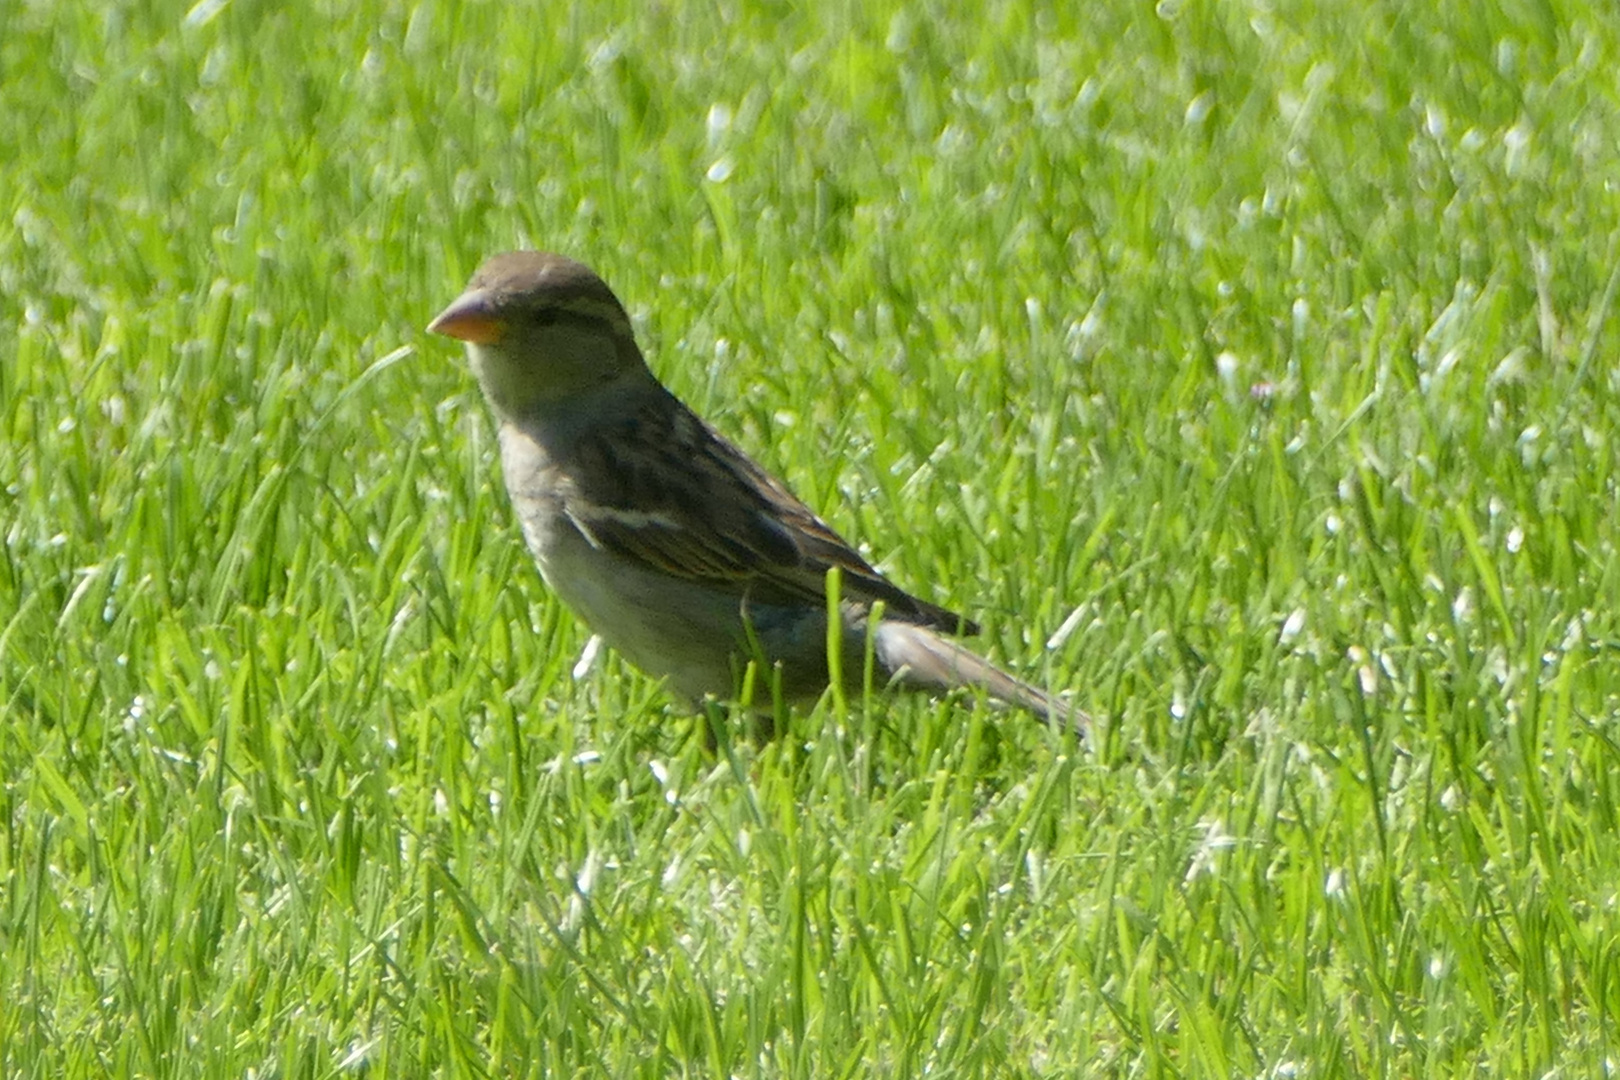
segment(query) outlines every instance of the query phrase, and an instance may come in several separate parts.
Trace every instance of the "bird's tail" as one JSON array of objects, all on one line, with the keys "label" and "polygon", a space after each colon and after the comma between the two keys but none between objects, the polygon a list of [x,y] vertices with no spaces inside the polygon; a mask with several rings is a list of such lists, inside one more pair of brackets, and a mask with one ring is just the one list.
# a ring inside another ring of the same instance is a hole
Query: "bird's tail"
[{"label": "bird's tail", "polygon": [[1091,726],[1091,718],[1081,710],[1002,671],[978,655],[924,627],[904,622],[884,620],[877,625],[872,641],[876,660],[900,685],[936,690],[960,688],[980,689],[990,697],[1032,713],[1048,723],[1059,724],[1085,738]]}]

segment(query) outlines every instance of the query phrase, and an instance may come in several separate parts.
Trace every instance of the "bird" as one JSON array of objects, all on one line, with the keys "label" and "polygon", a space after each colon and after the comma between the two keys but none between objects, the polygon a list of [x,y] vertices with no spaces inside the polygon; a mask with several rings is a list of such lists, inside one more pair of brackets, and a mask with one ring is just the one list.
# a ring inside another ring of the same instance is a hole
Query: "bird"
[{"label": "bird", "polygon": [[[735,700],[748,662],[766,675],[771,707],[813,705],[839,671],[845,692],[861,691],[869,648],[876,680],[938,694],[965,687],[1084,736],[1091,720],[1084,712],[998,668],[950,637],[978,633],[974,621],[894,585],[784,485],[666,389],[648,367],[624,305],[596,271],[564,255],[525,250],[490,256],[426,330],[462,341],[472,370],[497,423],[502,474],[515,516],[546,585],[587,627],[634,666],[695,703]],[[838,627],[829,627],[828,573],[839,573]],[[830,664],[830,639],[841,643]]]}]

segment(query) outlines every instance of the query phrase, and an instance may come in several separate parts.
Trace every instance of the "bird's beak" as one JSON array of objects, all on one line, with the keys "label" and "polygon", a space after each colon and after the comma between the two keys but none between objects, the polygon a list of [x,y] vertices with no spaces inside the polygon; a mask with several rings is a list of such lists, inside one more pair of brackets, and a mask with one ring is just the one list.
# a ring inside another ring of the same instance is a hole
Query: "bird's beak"
[{"label": "bird's beak", "polygon": [[428,325],[426,330],[476,344],[493,344],[504,335],[505,323],[495,311],[492,297],[484,291],[475,289],[464,293],[455,300]]}]

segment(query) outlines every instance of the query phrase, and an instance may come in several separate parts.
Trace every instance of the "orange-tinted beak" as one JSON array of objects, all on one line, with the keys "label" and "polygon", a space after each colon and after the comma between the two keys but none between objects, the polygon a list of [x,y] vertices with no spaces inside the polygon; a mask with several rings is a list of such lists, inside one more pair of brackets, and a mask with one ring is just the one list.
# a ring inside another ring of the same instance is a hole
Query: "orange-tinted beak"
[{"label": "orange-tinted beak", "polygon": [[455,300],[428,325],[426,330],[476,344],[493,344],[504,335],[505,323],[495,312],[490,297],[482,290],[469,290]]}]

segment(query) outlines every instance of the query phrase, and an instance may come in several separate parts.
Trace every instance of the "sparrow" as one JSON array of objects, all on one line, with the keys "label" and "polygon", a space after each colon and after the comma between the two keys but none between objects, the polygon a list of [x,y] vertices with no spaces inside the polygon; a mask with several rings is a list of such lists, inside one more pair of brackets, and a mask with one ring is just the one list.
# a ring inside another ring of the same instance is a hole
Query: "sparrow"
[{"label": "sparrow", "polygon": [[546,584],[592,631],[634,665],[694,701],[735,699],[746,664],[758,661],[773,692],[763,696],[792,705],[812,704],[829,685],[828,571],[840,570],[840,662],[845,692],[860,692],[869,647],[878,680],[936,693],[965,687],[1083,733],[1090,721],[1081,711],[999,669],[945,636],[977,633],[975,622],[894,585],[780,482],[695,414],[656,379],[643,357],[624,306],[602,278],[582,263],[557,254],[519,251],[492,256],[475,272],[466,288],[426,329],[460,340],[496,422],[504,482],[524,537]]}]

